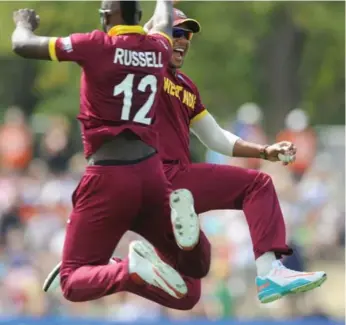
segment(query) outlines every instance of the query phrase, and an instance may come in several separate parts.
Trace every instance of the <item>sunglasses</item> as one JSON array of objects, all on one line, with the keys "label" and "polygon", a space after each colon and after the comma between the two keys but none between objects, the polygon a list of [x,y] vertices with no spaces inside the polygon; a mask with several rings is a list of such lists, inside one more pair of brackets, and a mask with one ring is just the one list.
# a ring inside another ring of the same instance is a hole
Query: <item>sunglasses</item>
[{"label": "sunglasses", "polygon": [[191,40],[193,36],[193,32],[180,28],[174,27],[172,31],[172,34],[173,38],[184,38],[188,40]]}]

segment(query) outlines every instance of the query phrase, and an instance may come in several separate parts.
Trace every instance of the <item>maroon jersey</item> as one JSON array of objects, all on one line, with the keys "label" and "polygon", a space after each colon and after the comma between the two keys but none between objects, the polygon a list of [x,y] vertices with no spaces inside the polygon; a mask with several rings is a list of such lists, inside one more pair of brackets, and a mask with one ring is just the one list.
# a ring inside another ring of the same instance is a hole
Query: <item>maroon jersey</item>
[{"label": "maroon jersey", "polygon": [[171,56],[171,41],[167,35],[159,33],[147,35],[141,26],[116,26],[107,34],[100,31],[82,34],[74,34],[64,38],[52,39],[50,43],[50,55],[52,60],[65,61],[72,61],[78,63],[82,68],[80,95],[80,112],[78,116],[82,126],[82,137],[86,158],[93,153],[109,138],[118,134],[127,129],[132,131],[140,137],[147,144],[157,148],[157,136],[153,125],[155,110],[159,97],[163,82],[163,76]]},{"label": "maroon jersey", "polygon": [[189,131],[190,123],[204,116],[207,112],[201,100],[197,87],[186,75],[179,71],[173,72],[168,68],[164,78],[164,84],[161,91],[159,104],[160,108],[157,115],[157,128],[160,135],[159,144],[160,145],[159,152],[162,160],[178,160],[186,164],[191,163],[189,146],[190,142]]}]

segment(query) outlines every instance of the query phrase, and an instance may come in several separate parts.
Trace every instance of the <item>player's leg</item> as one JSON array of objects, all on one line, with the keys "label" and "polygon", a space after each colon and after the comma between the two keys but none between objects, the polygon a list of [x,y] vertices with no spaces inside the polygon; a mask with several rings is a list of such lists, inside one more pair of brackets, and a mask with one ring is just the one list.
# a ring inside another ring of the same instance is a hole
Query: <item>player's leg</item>
[{"label": "player's leg", "polygon": [[[133,230],[149,241],[156,249],[161,257],[182,274],[197,279],[204,277],[208,272],[210,267],[211,251],[210,244],[203,232],[200,232],[199,219],[194,209],[193,197],[189,191],[185,189],[180,189],[172,192],[170,183],[166,178],[162,168],[158,166],[155,169],[157,175],[154,179],[163,179],[165,182],[153,182],[152,179],[144,178],[147,185],[146,189],[143,194],[145,205],[141,213],[142,217],[133,226]],[[170,199],[170,204],[166,204],[169,197]]]},{"label": "player's leg", "polygon": [[281,254],[290,254],[291,250],[286,244],[285,226],[275,189],[270,176],[264,173],[254,170],[245,169],[232,166],[208,164],[200,163],[202,164],[191,164],[188,168],[177,173],[171,181],[174,189],[184,187],[191,191],[194,197],[195,203],[195,207],[198,214],[212,210],[223,210],[230,209],[243,210],[247,219],[254,248],[255,257],[257,258],[266,252],[271,251]]},{"label": "player's leg", "polygon": [[117,244],[125,232],[129,230],[139,212],[142,203],[140,178],[136,169],[134,173],[131,166],[101,167],[92,165],[84,176],[74,196],[74,208],[68,225],[63,254],[63,259],[60,271],[60,280],[63,293],[68,300],[75,301],[83,301],[95,299],[123,290],[125,282],[131,277],[142,282],[154,285],[175,297],[186,294],[185,283],[177,272],[159,259],[151,260],[144,256],[140,242],[136,242],[131,245],[128,259],[115,264],[107,264]]},{"label": "player's leg", "polygon": [[[201,294],[201,280],[192,278],[181,274],[181,275],[187,287],[187,294],[179,299],[173,297],[166,292],[154,286],[150,285],[144,283],[143,285],[136,283],[133,281],[126,281],[123,290],[140,296],[165,307],[180,310],[191,310],[198,302],[200,298]],[[154,252],[153,255],[157,255]]]},{"label": "player's leg", "polygon": [[[132,280],[130,277],[126,276],[121,279],[122,285],[122,291],[126,291],[140,296],[165,307],[180,310],[190,310],[196,305],[200,298],[201,292],[201,280],[181,275],[188,289],[186,295],[180,299],[177,299],[173,297],[165,291],[155,286],[146,284],[145,282],[141,283]],[[43,288],[44,292],[52,292],[59,288],[60,282],[60,275],[59,275],[61,264],[59,262],[46,278]],[[109,260],[109,264],[114,264],[119,263],[127,265],[129,264],[129,258],[126,258],[124,262],[121,258],[113,258]]]},{"label": "player's leg", "polygon": [[[188,288],[188,292],[185,296],[178,300],[157,287],[143,283],[134,282],[127,276],[125,271],[124,277],[122,279],[121,286],[122,290],[126,290],[170,308],[185,310],[191,309],[198,301],[200,297],[200,281],[186,277],[183,277]],[[44,291],[51,291],[55,289],[60,282],[59,275],[59,271],[60,265],[57,265],[47,278],[44,285]],[[159,258],[154,250],[144,243],[143,243],[137,251],[141,256],[145,256],[147,260],[151,261],[153,265]],[[144,215],[143,217],[139,218],[133,223],[134,225],[143,223],[149,225],[150,220]],[[167,201],[165,205],[163,200],[167,200],[168,196],[163,196],[157,203],[161,208],[168,205]],[[174,272],[166,272],[163,276],[169,276],[169,281],[172,277],[176,278]],[[129,265],[129,257],[123,261],[117,259],[116,261],[121,264]],[[169,217],[168,215],[164,226],[169,228]],[[158,170],[161,166],[152,166],[151,170]],[[170,242],[169,244],[177,248],[176,243]],[[162,271],[169,270],[170,269],[165,266]],[[148,205],[150,205],[152,201],[148,201]],[[160,223],[155,226],[161,227]],[[157,176],[162,178],[163,174]],[[153,185],[151,189],[156,188]],[[155,180],[155,175],[152,176]],[[133,230],[136,230],[134,226]],[[136,202],[131,202],[132,204]]]},{"label": "player's leg", "polygon": [[[127,274],[128,265],[124,262],[113,265],[107,265],[117,244],[123,235],[130,227],[132,221],[140,208],[140,200],[138,191],[133,188],[126,188],[120,192],[116,186],[113,193],[108,192],[109,182],[113,179],[112,175],[103,172],[99,166],[93,166],[88,168],[73,196],[73,210],[67,224],[62,263],[60,270],[60,282],[64,297],[72,301],[85,301],[99,298],[107,294],[121,290],[124,279]],[[118,203],[128,200],[127,194],[131,189],[133,193],[132,203],[127,210],[124,205]]]},{"label": "player's leg", "polygon": [[[180,310],[190,310],[196,305],[200,298],[201,292],[201,280],[182,275],[181,276],[187,287],[187,294],[180,299],[175,298],[164,290],[156,286],[151,285],[144,283],[139,283],[128,276],[127,272],[123,272],[123,277],[118,278],[121,285],[121,290],[130,292],[169,308]],[[60,284],[60,275],[59,275],[61,264],[61,262],[55,266],[46,279],[43,286],[43,290],[46,292],[51,292],[57,289]],[[109,264],[113,264],[118,263],[128,265],[129,263],[129,257],[124,261],[118,258],[109,259]],[[156,254],[160,254],[153,251],[152,255],[156,259],[162,259]],[[150,255],[148,260],[153,260]]]},{"label": "player's leg", "polygon": [[[211,246],[209,241],[200,227],[199,217],[195,211],[193,195],[188,189],[177,189],[170,194],[171,217],[171,221],[173,229],[174,240],[177,243],[181,250],[177,252],[177,261],[176,268],[182,273],[197,279],[201,279],[207,275],[209,271],[211,262]],[[167,237],[172,240],[172,236]]]},{"label": "player's leg", "polygon": [[[177,173],[172,180],[173,188],[188,188],[194,195],[196,211],[200,213],[212,210],[236,209],[244,211],[250,232],[259,276],[256,281],[260,290],[259,297],[262,302],[268,302],[279,298],[287,293],[302,290],[309,290],[321,284],[326,278],[325,272],[300,273],[300,278],[297,282],[297,274],[292,275],[289,281],[285,280],[286,268],[284,273],[281,263],[275,260],[285,254],[291,254],[292,250],[286,245],[286,234],[284,220],[273,183],[269,175],[253,170],[244,169],[232,166],[205,164],[193,164],[186,169]],[[272,286],[267,286],[268,281],[279,285],[274,290]],[[281,275],[275,277],[272,272]]]},{"label": "player's leg", "polygon": [[[170,205],[168,200],[171,195],[171,186],[164,174],[161,162],[153,160],[149,167],[152,172],[145,173],[143,177],[143,199],[144,203],[141,212],[141,218],[138,218],[132,227],[133,231],[141,235],[155,247],[156,252],[148,251],[148,255],[158,255],[167,263],[171,265],[179,271],[179,253],[182,252],[174,238],[170,217],[171,211]],[[153,288],[146,290],[130,284],[127,288],[128,291],[149,299],[167,307],[184,310],[190,309],[199,301],[201,284],[200,280],[189,277],[185,274],[182,275],[188,288],[188,292],[186,296],[178,301],[174,301],[171,297]],[[186,207],[185,204],[179,204],[174,208],[176,214],[182,219],[188,218],[193,219],[192,226],[198,221],[198,217],[193,208]],[[181,238],[181,245],[195,246],[199,238],[198,233],[189,233],[189,239]],[[185,196],[191,199],[188,192],[182,190],[174,197],[181,200],[181,203],[191,203],[185,201]],[[199,230],[199,226],[195,228]],[[184,223],[183,227],[187,226]],[[208,249],[203,250],[208,252]]]}]

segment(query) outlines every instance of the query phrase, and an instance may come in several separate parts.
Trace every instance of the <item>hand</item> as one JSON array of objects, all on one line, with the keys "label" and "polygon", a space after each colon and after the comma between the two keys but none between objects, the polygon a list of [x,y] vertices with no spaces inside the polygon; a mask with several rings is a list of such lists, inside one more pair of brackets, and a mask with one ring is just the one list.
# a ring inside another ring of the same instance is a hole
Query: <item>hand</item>
[{"label": "hand", "polygon": [[274,162],[278,161],[282,161],[284,156],[283,166],[284,165],[289,165],[287,164],[292,163],[295,161],[297,149],[293,143],[286,141],[281,141],[283,142],[276,143],[267,147],[265,150],[267,156],[267,160]]},{"label": "hand", "polygon": [[39,17],[33,9],[21,9],[19,10],[14,12],[13,15],[13,19],[16,26],[22,26],[29,29],[33,31],[37,29],[39,25],[40,19]]}]

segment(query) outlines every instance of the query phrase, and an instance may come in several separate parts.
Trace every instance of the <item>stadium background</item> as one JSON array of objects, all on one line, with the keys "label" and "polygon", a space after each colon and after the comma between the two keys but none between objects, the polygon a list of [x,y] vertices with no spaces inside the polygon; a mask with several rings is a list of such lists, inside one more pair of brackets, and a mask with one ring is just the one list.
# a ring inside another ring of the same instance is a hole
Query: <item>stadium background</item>
[{"label": "stadium background", "polygon": [[[290,324],[329,324],[333,320],[344,323],[345,235],[344,173],[345,65],[345,3],[336,2],[179,2],[178,7],[202,23],[202,33],[194,38],[184,69],[198,85],[205,104],[224,127],[249,140],[265,143],[284,137],[295,140],[299,150],[297,163],[288,168],[273,164],[241,159],[230,159],[204,149],[193,137],[191,147],[194,161],[208,161],[261,169],[272,174],[286,219],[290,241],[295,247],[295,257],[285,261],[292,269],[326,270],[329,277],[323,288],[300,296],[291,296],[272,304],[260,306],[256,299],[254,280],[255,272],[249,236],[243,213],[231,211],[212,211],[201,216],[203,226],[213,244],[213,265],[209,276],[203,282],[203,294],[200,303],[190,312],[172,311],[125,293],[88,303],[73,304],[63,300],[60,292],[44,296],[40,289],[45,276],[60,258],[65,222],[71,206],[70,196],[84,167],[78,126],[74,118],[78,108],[78,90],[79,68],[73,65],[22,60],[11,53],[10,36],[13,29],[12,14],[13,9],[32,7],[42,16],[38,34],[57,36],[99,28],[97,12],[99,2],[0,2],[0,271],[0,324],[60,324],[101,325],[111,321],[163,324],[169,321],[200,325],[216,320],[218,324],[274,324],[281,319]],[[128,242],[136,236],[128,234],[115,253],[125,256]],[[153,2],[143,2],[144,18],[150,18]]]}]

